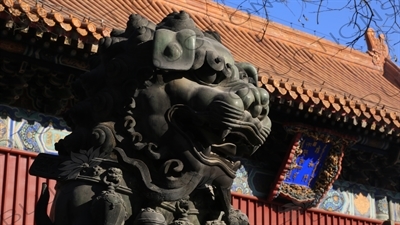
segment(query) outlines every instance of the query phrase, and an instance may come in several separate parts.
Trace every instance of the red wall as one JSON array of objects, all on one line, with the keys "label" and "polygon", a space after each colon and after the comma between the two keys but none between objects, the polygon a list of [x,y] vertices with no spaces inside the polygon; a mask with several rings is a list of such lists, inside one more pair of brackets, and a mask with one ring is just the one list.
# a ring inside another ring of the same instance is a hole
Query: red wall
[{"label": "red wall", "polygon": [[303,210],[286,210],[281,205],[268,203],[250,196],[242,195],[233,192],[232,197],[232,203],[235,208],[239,208],[248,215],[251,225],[378,225],[382,224],[382,221],[378,220],[369,219],[341,214],[328,212],[328,211],[313,209],[305,211]]},{"label": "red wall", "polygon": [[[33,217],[34,207],[40,193],[42,183],[47,181],[51,193],[54,193],[54,189],[55,181],[31,176],[28,173],[29,168],[37,153],[35,153],[0,147],[0,217],[1,225],[33,225]],[[305,212],[300,210],[284,211],[282,206],[261,201],[253,197],[232,193],[232,203],[235,207],[240,209],[248,215],[251,225],[380,225],[383,221],[367,219],[351,216],[346,216],[342,214],[331,213],[320,210],[309,210]],[[51,197],[49,205],[53,200]]]},{"label": "red wall", "polygon": [[[42,183],[44,182],[48,182],[50,192],[54,193],[54,189],[55,181],[31,176],[28,173],[29,168],[37,154],[30,152],[1,147],[0,150],[0,219],[1,225],[33,225],[34,215],[33,215],[35,204],[40,194]],[[49,202],[51,203],[52,197]]]}]

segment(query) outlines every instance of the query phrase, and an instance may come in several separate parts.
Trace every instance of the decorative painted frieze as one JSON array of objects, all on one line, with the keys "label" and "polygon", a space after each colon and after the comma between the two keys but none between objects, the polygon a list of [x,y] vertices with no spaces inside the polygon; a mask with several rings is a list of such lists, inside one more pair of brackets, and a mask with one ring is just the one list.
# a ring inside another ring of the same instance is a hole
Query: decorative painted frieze
[{"label": "decorative painted frieze", "polygon": [[0,146],[30,151],[40,153],[58,154],[54,147],[55,143],[62,139],[70,133],[69,129],[63,120],[59,118],[32,111],[6,106],[0,104]]}]

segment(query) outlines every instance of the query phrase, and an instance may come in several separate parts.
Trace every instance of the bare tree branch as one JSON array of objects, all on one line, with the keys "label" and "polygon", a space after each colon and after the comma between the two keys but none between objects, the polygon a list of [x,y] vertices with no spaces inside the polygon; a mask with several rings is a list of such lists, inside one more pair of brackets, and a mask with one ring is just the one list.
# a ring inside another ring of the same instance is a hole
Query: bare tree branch
[{"label": "bare tree branch", "polygon": [[321,7],[323,0],[320,0],[319,7],[318,5],[317,18],[317,24],[319,24],[319,15]]},{"label": "bare tree branch", "polygon": [[[359,41],[364,38],[369,28],[373,28],[380,34],[384,34],[388,48],[394,52],[394,47],[400,43],[398,39],[400,32],[400,0],[353,0],[329,2],[328,0],[297,0],[302,8],[299,12],[294,13],[294,6],[287,0],[241,0],[238,7],[239,11],[243,4],[253,4],[261,6],[264,9],[256,9],[257,14],[262,10],[269,22],[269,10],[276,4],[284,4],[289,11],[295,16],[298,14],[298,21],[299,25],[306,29],[309,18],[305,9],[308,5],[312,5],[312,7],[315,11],[310,13],[316,13],[316,24],[321,24],[322,20],[322,13],[330,12],[334,11],[347,13],[350,17],[347,24],[344,24],[340,29],[342,30],[345,26],[352,27],[353,32],[349,36],[343,36],[340,30],[339,32],[346,41],[345,48],[358,46]],[[259,41],[262,41],[265,35],[266,28],[259,32],[260,34]],[[335,41],[340,40],[332,35],[332,33],[328,33],[333,37]],[[288,23],[292,24],[292,22],[279,18],[280,19]],[[316,29],[313,28],[315,34]],[[398,56],[394,55],[395,59]],[[228,2],[230,0],[224,0]]]}]

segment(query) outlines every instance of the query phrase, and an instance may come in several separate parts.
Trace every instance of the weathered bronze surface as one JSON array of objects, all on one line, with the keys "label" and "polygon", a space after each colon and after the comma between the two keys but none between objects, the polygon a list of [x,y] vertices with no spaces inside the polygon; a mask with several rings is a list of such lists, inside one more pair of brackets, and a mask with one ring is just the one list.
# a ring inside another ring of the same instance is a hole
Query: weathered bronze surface
[{"label": "weathered bronze surface", "polygon": [[241,162],[232,160],[231,156],[249,156],[263,144],[270,132],[271,122],[268,116],[269,96],[265,89],[257,88],[257,70],[252,64],[235,62],[230,52],[221,42],[218,33],[200,31],[186,12],[170,13],[157,25],[138,15],[130,15],[126,31],[114,31],[112,37],[102,40],[100,51],[92,60],[92,69],[80,77],[75,83],[75,95],[82,100],[71,109],[66,118],[73,132],[57,144],[58,156],[40,154],[30,169],[31,174],[58,180],[55,199],[52,205],[52,216],[47,216],[45,209],[47,205],[46,190],[39,201],[36,212],[36,224],[105,224],[109,225],[132,224],[138,225],[151,224],[184,224],[188,225],[223,224],[248,224],[248,218],[241,212],[232,208],[230,201],[230,187]]}]

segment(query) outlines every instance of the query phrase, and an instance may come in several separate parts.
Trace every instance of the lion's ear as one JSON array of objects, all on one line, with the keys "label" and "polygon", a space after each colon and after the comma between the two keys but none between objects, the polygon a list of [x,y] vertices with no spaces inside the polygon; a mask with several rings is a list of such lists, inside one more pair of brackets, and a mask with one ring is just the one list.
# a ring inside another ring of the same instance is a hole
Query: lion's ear
[{"label": "lion's ear", "polygon": [[184,29],[177,32],[165,29],[158,29],[155,33],[154,39],[153,58],[153,62],[154,66],[161,69],[174,70],[188,70],[192,67],[195,57],[195,53],[196,35],[194,31],[189,29]]}]

